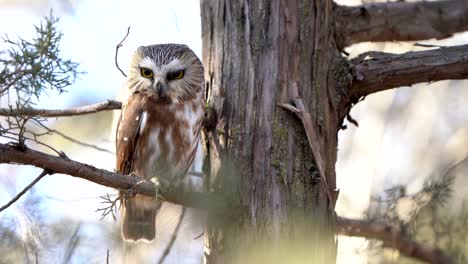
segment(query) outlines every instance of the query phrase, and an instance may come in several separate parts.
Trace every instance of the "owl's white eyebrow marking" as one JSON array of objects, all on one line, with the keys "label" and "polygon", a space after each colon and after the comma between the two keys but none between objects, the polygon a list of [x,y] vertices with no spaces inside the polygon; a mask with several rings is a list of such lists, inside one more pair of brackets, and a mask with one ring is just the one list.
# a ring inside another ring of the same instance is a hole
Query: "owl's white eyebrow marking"
[{"label": "owl's white eyebrow marking", "polygon": [[156,67],[155,63],[151,58],[147,57],[144,58],[140,61],[138,65],[140,68],[144,68],[155,69]]},{"label": "owl's white eyebrow marking", "polygon": [[176,58],[174,59],[168,63],[163,66],[170,68],[180,65],[181,63],[179,59]]},{"label": "owl's white eyebrow marking", "polygon": [[161,68],[162,71],[167,72],[172,71],[185,70],[185,68],[184,66],[179,59],[175,58],[167,64],[163,65]]}]

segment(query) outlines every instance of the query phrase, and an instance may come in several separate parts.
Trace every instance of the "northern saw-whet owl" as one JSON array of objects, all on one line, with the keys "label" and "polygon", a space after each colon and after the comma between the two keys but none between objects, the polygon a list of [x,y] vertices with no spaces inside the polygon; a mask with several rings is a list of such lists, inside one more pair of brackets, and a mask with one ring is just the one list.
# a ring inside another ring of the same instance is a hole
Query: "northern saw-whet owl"
[{"label": "northern saw-whet owl", "polygon": [[[127,84],[131,94],[123,104],[116,135],[116,170],[123,174],[130,174],[139,176],[144,180],[154,180],[163,181],[175,185],[183,183],[194,160],[200,140],[201,127],[204,115],[204,75],[202,63],[190,48],[184,45],[174,44],[162,44],[158,45],[144,46],[137,49],[132,59]],[[153,198],[140,195],[131,196],[122,194],[122,222],[121,229],[122,237],[126,240],[136,241],[140,239],[150,241],[155,238],[156,230],[155,221],[160,202]]]}]

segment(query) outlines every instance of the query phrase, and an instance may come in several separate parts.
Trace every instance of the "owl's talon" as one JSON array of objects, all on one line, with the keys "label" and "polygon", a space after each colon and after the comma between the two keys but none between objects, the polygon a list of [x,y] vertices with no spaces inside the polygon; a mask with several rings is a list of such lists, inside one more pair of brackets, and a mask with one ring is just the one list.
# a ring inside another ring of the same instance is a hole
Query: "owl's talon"
[{"label": "owl's talon", "polygon": [[153,187],[155,191],[155,196],[153,198],[157,200],[160,200],[161,198],[159,194],[159,188],[160,184],[158,178],[154,177],[153,179],[152,177],[150,181],[153,185]]},{"label": "owl's talon", "polygon": [[146,180],[141,180],[135,184],[126,191],[126,193],[129,197],[133,197],[137,194],[134,194],[134,189],[140,184],[146,182]]}]

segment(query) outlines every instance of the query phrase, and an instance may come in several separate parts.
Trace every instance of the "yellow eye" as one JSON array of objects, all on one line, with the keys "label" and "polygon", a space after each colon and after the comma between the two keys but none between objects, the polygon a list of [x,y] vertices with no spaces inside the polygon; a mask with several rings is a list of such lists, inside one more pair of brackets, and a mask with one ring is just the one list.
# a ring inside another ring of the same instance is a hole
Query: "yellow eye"
[{"label": "yellow eye", "polygon": [[176,71],[175,79],[181,79],[184,75],[184,71],[178,71],[177,73]]},{"label": "yellow eye", "polygon": [[171,72],[167,74],[167,78],[169,81],[177,79],[180,79],[184,77],[184,70],[178,70],[180,71]]},{"label": "yellow eye", "polygon": [[152,70],[147,68],[141,68],[140,70],[142,77],[147,78],[152,78],[154,75]]}]

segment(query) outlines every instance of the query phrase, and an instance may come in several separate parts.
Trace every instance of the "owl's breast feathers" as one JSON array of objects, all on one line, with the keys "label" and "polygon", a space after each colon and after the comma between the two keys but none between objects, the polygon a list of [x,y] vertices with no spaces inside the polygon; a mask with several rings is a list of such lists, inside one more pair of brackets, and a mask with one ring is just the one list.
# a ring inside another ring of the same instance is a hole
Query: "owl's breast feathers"
[{"label": "owl's breast feathers", "polygon": [[200,136],[201,127],[204,115],[203,108],[204,104],[202,99],[195,99],[181,103],[154,102],[151,97],[139,92],[134,92],[123,106],[117,130],[116,141],[117,160],[116,169],[121,173],[127,174],[134,173],[139,176],[148,179],[156,177],[176,183],[182,180],[193,162]]}]

